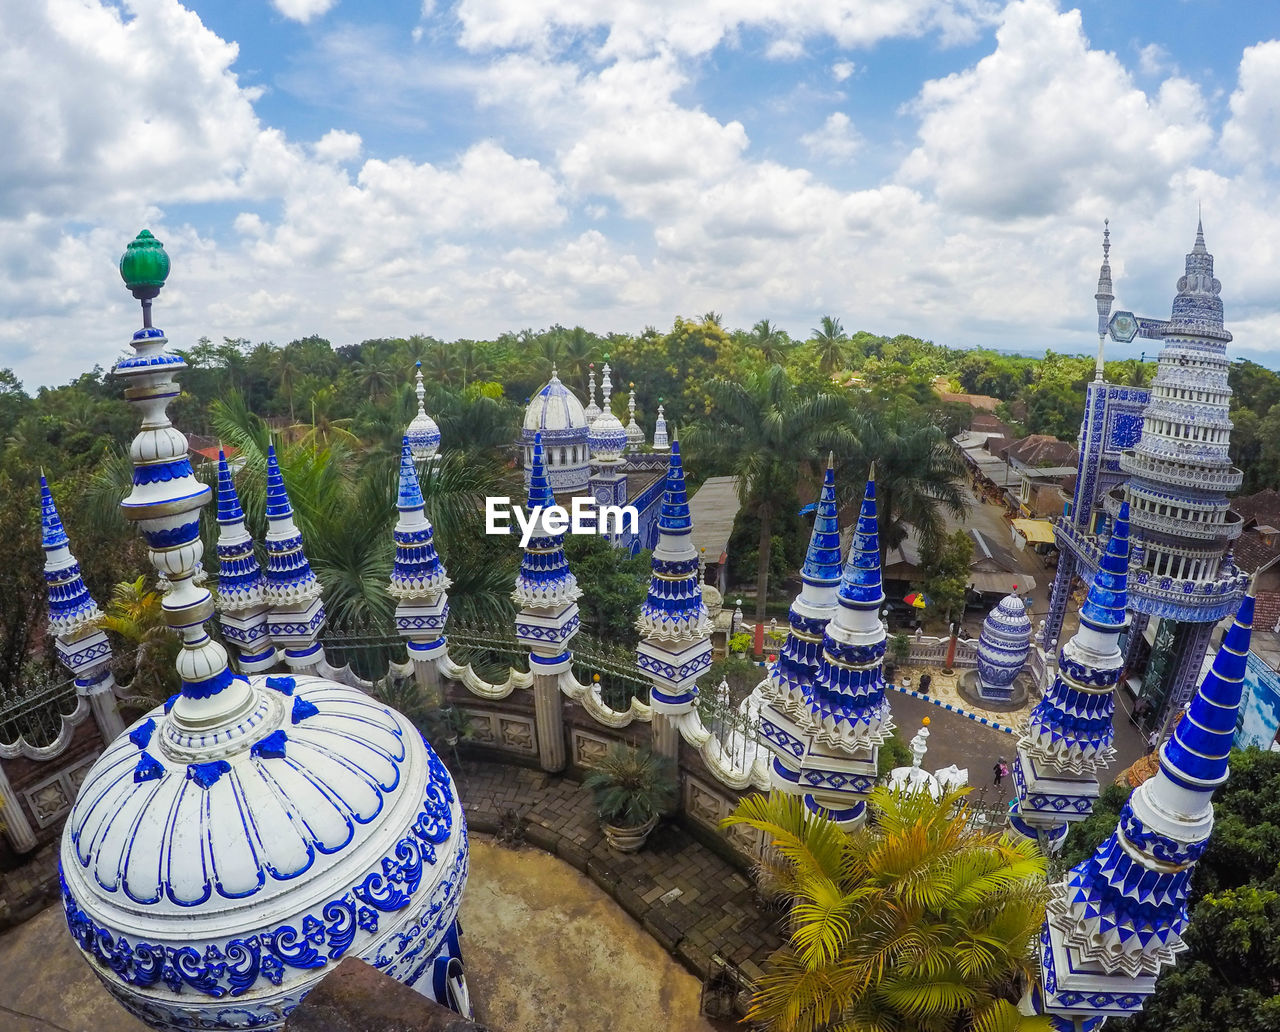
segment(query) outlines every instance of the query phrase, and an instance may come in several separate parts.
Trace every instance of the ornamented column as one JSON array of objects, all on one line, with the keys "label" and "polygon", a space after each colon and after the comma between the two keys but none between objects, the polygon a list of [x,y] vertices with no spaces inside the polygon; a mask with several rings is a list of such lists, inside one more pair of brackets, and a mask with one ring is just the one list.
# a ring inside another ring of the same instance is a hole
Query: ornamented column
[{"label": "ornamented column", "polygon": [[421,361],[416,363],[415,378],[415,391],[418,405],[417,412],[408,427],[405,435],[415,462],[430,464],[436,462],[441,440],[440,430],[436,423],[425,411],[424,405],[425,391],[421,369]]},{"label": "ornamented column", "polygon": [[660,397],[657,413],[653,443],[653,450],[658,451],[666,451],[670,447],[666,422],[664,414],[664,407]]},{"label": "ornamented column", "polygon": [[303,548],[302,536],[293,519],[293,514],[273,444],[268,451],[266,511],[268,526],[265,542],[268,559],[266,574],[266,597],[271,607],[270,628],[273,642],[284,650],[286,662],[294,673],[305,673],[316,667],[324,657],[318,638],[325,621],[320,583],[311,569]]},{"label": "ornamented column", "polygon": [[[42,543],[45,553],[44,575],[48,592],[49,633],[53,636],[59,660],[74,677],[77,694],[86,698],[104,742],[111,743],[124,729],[115,697],[115,683],[111,668],[113,658],[109,640],[98,624],[102,615],[84,583],[78,562],[69,547],[69,542],[50,492],[45,476],[41,473]],[[24,821],[19,807],[12,811],[20,824]],[[19,846],[17,837],[13,839],[16,848],[25,849],[35,845]]]},{"label": "ornamented column", "polygon": [[761,706],[761,733],[773,754],[770,783],[774,789],[801,794],[806,788],[800,781],[800,769],[809,733],[814,680],[821,662],[824,632],[836,610],[842,567],[835,495],[833,460],[829,457],[810,542],[802,570],[802,588],[789,610],[789,632],[776,661],[769,666],[768,676],[756,689],[767,701]]},{"label": "ornamented column", "polygon": [[1015,831],[1039,840],[1044,850],[1055,853],[1064,842],[1071,822],[1081,820],[1091,812],[1099,791],[1097,776],[1114,758],[1114,690],[1124,664],[1118,640],[1127,623],[1127,577],[1129,554],[1128,503],[1121,506],[1107,549],[1081,612],[1079,631],[1060,649],[1057,674],[1045,695],[1034,708],[1019,743],[1013,774],[1018,795],[1010,820]]},{"label": "ornamented column", "polygon": [[405,640],[419,686],[431,699],[439,696],[440,680],[436,662],[444,653],[446,646],[444,631],[448,614],[447,590],[451,582],[435,548],[433,528],[425,513],[425,506],[414,462],[413,444],[406,434],[402,441],[397,500],[398,520],[394,529],[395,557],[388,592],[397,601],[395,621],[397,631]]},{"label": "ornamented column", "polygon": [[652,556],[652,574],[648,594],[636,624],[642,638],[637,648],[638,667],[654,683],[649,697],[653,713],[652,729],[654,749],[675,760],[678,752],[678,718],[692,710],[698,693],[696,678],[711,665],[710,627],[698,578],[698,554],[691,540],[692,523],[687,498],[679,442],[672,442],[663,501],[658,523],[659,539]]},{"label": "ornamented column", "polygon": [[278,657],[270,635],[269,618],[270,608],[266,600],[265,581],[255,553],[253,540],[246,527],[244,515],[225,455],[220,448],[219,458],[218,515],[219,533],[217,552],[219,567],[216,599],[220,624],[227,639],[235,644],[240,654],[237,665],[243,674],[268,671],[277,664]]},{"label": "ornamented column", "polygon": [[125,517],[138,524],[157,572],[171,585],[162,602],[165,622],[181,634],[184,644],[176,662],[183,689],[170,710],[172,739],[185,748],[207,730],[245,717],[255,703],[248,681],[231,673],[225,649],[208,635],[203,623],[214,615],[215,607],[211,592],[194,582],[204,550],[199,533],[199,510],[212,499],[211,489],[196,479],[188,457],[188,441],[171,423],[165,409],[180,392],[173,376],[187,367],[183,358],[165,350],[167,338],[151,324],[151,306],[169,273],[169,260],[159,242],[145,229],[129,244],[120,264],[122,276],[133,295],[143,303],[143,328],[134,333],[132,341],[136,354],[117,363],[114,373],[127,381],[126,398],[141,414],[142,429],[130,446],[134,463],[133,490],[120,504]]},{"label": "ornamented column", "polygon": [[570,641],[580,628],[578,601],[582,593],[570,569],[563,549],[564,529],[554,530],[549,526],[547,510],[556,504],[546,473],[540,433],[535,437],[527,507],[533,521],[529,540],[524,550],[512,598],[520,607],[516,622],[516,638],[529,651],[530,669],[533,675],[536,723],[540,764],[546,771],[561,771],[567,762],[559,675],[571,669]]},{"label": "ornamented column", "polygon": [[1160,748],[1158,773],[1133,791],[1112,835],[1086,860],[1075,866],[1053,890],[1041,936],[1041,982],[1023,1002],[1023,1010],[1052,1015],[1059,1032],[1092,1032],[1109,1017],[1136,1014],[1154,990],[1157,977],[1187,947],[1182,937],[1188,922],[1187,900],[1194,866],[1204,851],[1213,825],[1212,793],[1228,779],[1228,759],[1240,706],[1254,610],[1254,589],[1250,587],[1214,661],[1170,739]]},{"label": "ornamented column", "polygon": [[601,408],[596,401],[596,393],[595,370],[594,361],[589,366],[589,376],[588,403],[584,410],[587,421],[589,427],[602,412]]},{"label": "ornamented column", "polygon": [[628,446],[632,449],[643,447],[645,443],[644,431],[636,421],[635,416],[636,403],[634,383],[631,382],[628,402],[629,420],[625,428],[628,441]]},{"label": "ornamented column", "polygon": [[879,746],[890,737],[894,726],[882,674],[887,635],[878,615],[884,601],[879,554],[878,523],[873,466],[837,596],[838,605],[824,632],[821,661],[815,674],[808,715],[809,733],[800,767],[800,783],[806,791],[805,802],[811,810],[824,812],[843,827],[857,827],[865,817],[866,799],[877,777]]}]

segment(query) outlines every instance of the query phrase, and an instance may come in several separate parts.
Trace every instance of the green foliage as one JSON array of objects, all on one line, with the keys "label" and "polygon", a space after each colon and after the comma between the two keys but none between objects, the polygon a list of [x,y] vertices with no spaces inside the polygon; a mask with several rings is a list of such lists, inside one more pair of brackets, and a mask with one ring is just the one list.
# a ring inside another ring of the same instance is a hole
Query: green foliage
[{"label": "green foliage", "polygon": [[595,763],[593,768],[583,780],[583,786],[593,793],[600,817],[606,822],[625,827],[637,827],[674,806],[678,788],[674,763],[666,757],[647,749],[638,749],[623,743],[614,743]]},{"label": "green foliage", "polygon": [[898,666],[904,665],[909,661],[912,644],[911,637],[904,633],[899,633],[891,636],[888,641],[888,653],[891,662]]},{"label": "green foliage", "polygon": [[1045,862],[1032,842],[972,828],[962,800],[968,789],[952,791],[937,801],[929,793],[897,794],[882,786],[874,789],[869,805],[875,817],[852,833],[809,811],[798,795],[747,796],[725,823],[762,830],[775,848],[766,866],[775,886],[792,904],[791,940],[772,956],[757,988],[748,1017],[772,1032],[814,1032],[831,1029],[873,1029],[877,1032],[951,1032],[996,1029],[1024,1032],[1049,1028],[1047,1020],[1022,1018],[1014,1005],[1022,985],[1037,975],[1033,949],[1046,908]]},{"label": "green foliage", "polygon": [[973,554],[973,538],[966,530],[957,530],[942,539],[941,547],[924,553],[921,571],[923,578],[919,588],[929,600],[932,615],[947,618],[963,613]]},{"label": "green foliage", "polygon": [[592,636],[615,646],[633,649],[640,640],[635,621],[646,595],[651,569],[651,554],[646,550],[632,556],[611,545],[607,539],[594,535],[568,534],[565,538],[565,553],[583,594],[579,602],[582,623]]},{"label": "green foliage", "polygon": [[893,769],[912,765],[914,757],[907,745],[894,733],[880,747],[877,759],[877,772],[879,777],[886,777]]}]

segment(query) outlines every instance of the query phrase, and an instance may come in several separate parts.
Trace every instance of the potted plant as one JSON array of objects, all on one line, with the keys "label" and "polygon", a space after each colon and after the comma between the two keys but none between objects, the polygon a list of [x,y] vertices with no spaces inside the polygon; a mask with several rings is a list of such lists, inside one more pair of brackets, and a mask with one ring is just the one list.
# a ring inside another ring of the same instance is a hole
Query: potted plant
[{"label": "potted plant", "polygon": [[638,749],[626,744],[619,743],[611,746],[583,781],[584,786],[593,792],[606,840],[613,849],[627,853],[639,851],[661,815],[675,803],[677,784],[673,762],[666,757],[646,749]]}]

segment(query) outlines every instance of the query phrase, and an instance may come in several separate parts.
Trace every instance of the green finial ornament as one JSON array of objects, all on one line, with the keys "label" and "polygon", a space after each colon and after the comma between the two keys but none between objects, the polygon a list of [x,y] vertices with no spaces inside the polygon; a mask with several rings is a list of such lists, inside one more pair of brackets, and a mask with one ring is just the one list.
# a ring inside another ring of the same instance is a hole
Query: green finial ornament
[{"label": "green finial ornament", "polygon": [[158,295],[170,271],[170,260],[162,244],[145,228],[127,247],[119,262],[121,276],[133,296],[145,303]]}]

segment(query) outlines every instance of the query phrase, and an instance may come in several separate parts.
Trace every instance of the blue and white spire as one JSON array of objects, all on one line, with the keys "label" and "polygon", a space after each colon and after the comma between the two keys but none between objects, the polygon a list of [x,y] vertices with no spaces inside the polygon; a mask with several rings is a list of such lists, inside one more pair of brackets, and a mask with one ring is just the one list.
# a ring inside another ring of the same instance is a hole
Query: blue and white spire
[{"label": "blue and white spire", "polygon": [[634,383],[630,384],[628,403],[629,420],[625,428],[629,448],[633,449],[643,447],[645,443],[645,437],[644,432],[637,422],[635,416],[636,404]]},{"label": "blue and white spire", "polygon": [[49,632],[53,637],[60,662],[74,677],[78,694],[89,698],[105,741],[111,741],[123,728],[114,699],[115,682],[111,669],[113,657],[109,639],[97,623],[102,615],[84,583],[79,564],[72,551],[43,472],[40,476],[42,543],[45,553],[44,575],[48,593]]},{"label": "blue and white spire", "polygon": [[224,451],[219,450],[217,521],[219,526],[217,553],[219,567],[216,600],[220,624],[227,639],[236,645],[240,653],[238,667],[243,674],[270,670],[277,662],[277,654],[270,637],[268,605],[264,577],[255,552],[254,542],[246,527],[244,514]]},{"label": "blue and white spire", "polygon": [[564,552],[564,528],[556,529],[550,525],[554,518],[550,510],[556,503],[544,462],[541,434],[534,438],[527,506],[532,522],[529,540],[524,549],[512,598],[520,608],[516,625],[517,639],[529,649],[533,672],[549,674],[569,669],[570,656],[568,643],[581,626],[577,601],[582,594]]},{"label": "blue and white spire", "polygon": [[1030,647],[1032,628],[1025,601],[1017,594],[1011,593],[1001,600],[984,620],[978,643],[978,693],[981,698],[992,701],[1005,702],[1013,699],[1015,679],[1025,666]]},{"label": "blue and white spire", "polygon": [[408,441],[414,461],[419,462],[430,462],[436,459],[441,441],[441,435],[438,425],[425,411],[424,405],[425,391],[420,360],[415,366],[415,392],[417,399],[417,412],[408,426],[405,437]]},{"label": "blue and white spire", "polygon": [[697,695],[696,678],[711,665],[710,628],[698,576],[698,553],[692,541],[692,525],[678,440],[672,442],[663,501],[658,522],[659,539],[652,556],[652,574],[648,592],[636,625],[642,637],[637,649],[638,666],[652,680],[651,703],[656,712],[674,715],[690,711]]},{"label": "blue and white spire", "polygon": [[1109,219],[1104,219],[1103,260],[1100,270],[1097,290],[1095,298],[1097,308],[1099,345],[1095,366],[1095,381],[1104,381],[1104,343],[1108,330],[1111,308],[1114,298],[1111,268],[1109,264],[1110,237],[1109,230]]},{"label": "blue and white spire", "polygon": [[589,427],[601,413],[601,409],[596,400],[596,391],[595,368],[594,361],[589,366],[588,404],[583,410]]},{"label": "blue and white spire", "polygon": [[407,435],[403,438],[398,480],[397,508],[399,516],[393,533],[396,551],[388,591],[397,601],[395,620],[398,633],[406,639],[410,658],[417,660],[430,660],[441,654],[445,647],[444,630],[448,615],[447,589],[452,583],[435,548],[433,527],[426,514],[411,441]]},{"label": "blue and white spire", "polygon": [[1181,937],[1188,922],[1187,899],[1194,866],[1204,851],[1213,825],[1212,794],[1228,779],[1228,758],[1239,713],[1254,610],[1254,590],[1251,586],[1207,673],[1169,740],[1160,748],[1158,772],[1133,792],[1111,836],[1054,887],[1042,936],[1042,986],[1031,1002],[1043,1013],[1054,1015],[1062,1029],[1095,1027],[1101,1018],[1135,1013],[1154,990],[1156,977],[1187,947]]},{"label": "blue and white spire", "polygon": [[1114,691],[1124,663],[1118,640],[1127,625],[1127,581],[1130,550],[1128,503],[1122,503],[1109,541],[1081,612],[1079,630],[1059,651],[1057,673],[1047,692],[1032,712],[1019,743],[1013,778],[1019,795],[1010,821],[1017,832],[1039,839],[1045,849],[1056,851],[1065,839],[1069,823],[1088,816],[1099,793],[1097,776],[1114,758]]},{"label": "blue and white spire", "polygon": [[271,634],[276,645],[284,649],[286,661],[295,672],[314,668],[324,657],[318,638],[325,621],[320,584],[304,552],[302,536],[294,521],[292,508],[283,479],[274,444],[268,448],[266,510],[268,525],[265,541],[267,560],[265,591],[271,610]]},{"label": "blue and white spire", "polygon": [[[808,734],[797,780],[791,790],[805,792],[806,802],[812,810],[822,810],[843,826],[859,825],[865,814],[865,798],[876,780],[879,745],[889,738],[894,728],[882,670],[887,635],[878,613],[885,600],[881,577],[874,467],[869,476],[857,524],[837,592],[835,610],[824,630],[821,656],[814,678],[807,716]],[[774,764],[775,776],[787,773]]]},{"label": "blue and white spire", "polygon": [[801,579],[801,590],[789,609],[789,632],[775,662],[770,665],[768,676],[756,690],[766,701],[761,710],[761,732],[774,755],[771,778],[775,788],[791,792],[800,791],[799,772],[809,728],[814,679],[821,661],[824,631],[836,608],[842,568],[836,504],[833,459],[829,457]]}]

